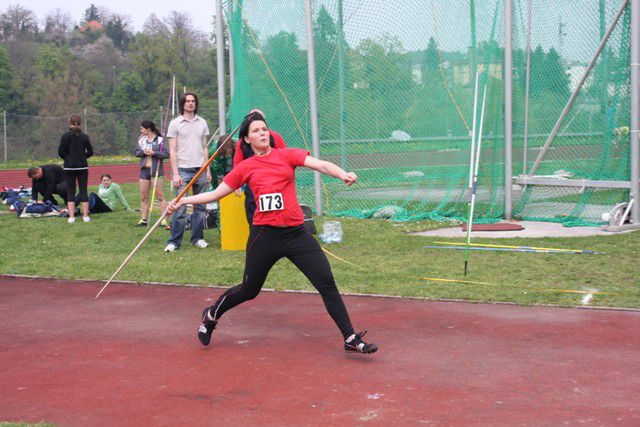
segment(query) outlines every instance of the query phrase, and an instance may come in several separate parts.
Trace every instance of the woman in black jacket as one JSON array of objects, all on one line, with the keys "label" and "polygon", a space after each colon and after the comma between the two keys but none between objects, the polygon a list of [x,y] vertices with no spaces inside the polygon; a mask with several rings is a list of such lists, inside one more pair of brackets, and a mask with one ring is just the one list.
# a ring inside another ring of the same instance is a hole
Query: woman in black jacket
[{"label": "woman in black jacket", "polygon": [[69,223],[75,223],[75,206],[76,180],[78,188],[82,210],[83,222],[90,222],[89,212],[87,187],[88,183],[88,166],[87,159],[93,155],[93,150],[88,136],[81,131],[81,118],[77,115],[71,115],[69,118],[70,129],[62,135],[58,151],[59,156],[64,160],[63,168],[64,168],[68,193],[68,197]]}]

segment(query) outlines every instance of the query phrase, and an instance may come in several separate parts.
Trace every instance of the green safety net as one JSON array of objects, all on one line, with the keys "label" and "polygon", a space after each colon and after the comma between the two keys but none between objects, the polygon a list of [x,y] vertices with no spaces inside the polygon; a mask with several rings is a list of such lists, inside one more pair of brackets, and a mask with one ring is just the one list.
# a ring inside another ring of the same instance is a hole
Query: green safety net
[{"label": "green safety net", "polygon": [[[486,98],[474,222],[495,222],[504,216],[504,1],[388,0],[321,0],[311,2],[319,129],[319,156],[359,175],[360,182],[349,189],[336,179],[322,177],[322,209],[334,215],[389,218],[399,221],[424,219],[465,220],[469,195],[469,165],[474,113],[475,74],[480,71],[476,121],[476,140],[480,139],[480,107],[485,86]],[[513,176],[523,174],[532,167],[542,148],[623,2],[599,0],[543,1],[513,0]],[[305,0],[225,0],[224,7],[235,65],[234,88],[228,119],[234,128],[252,107],[264,110],[269,126],[283,135],[287,145],[312,151]],[[629,41],[630,13],[628,5],[540,163],[536,175],[563,180],[629,181]],[[514,218],[562,222],[566,225],[594,225],[602,222],[602,214],[628,198],[628,190],[554,185],[512,186]],[[302,168],[296,176],[300,202],[315,207],[314,174]]]}]

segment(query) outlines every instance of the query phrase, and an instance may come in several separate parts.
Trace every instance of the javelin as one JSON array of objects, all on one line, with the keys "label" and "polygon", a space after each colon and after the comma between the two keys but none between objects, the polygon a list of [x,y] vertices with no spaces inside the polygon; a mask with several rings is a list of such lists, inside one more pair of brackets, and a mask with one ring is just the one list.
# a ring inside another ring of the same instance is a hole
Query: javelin
[{"label": "javelin", "polygon": [[[555,251],[575,253],[584,254],[600,254],[600,252],[589,250],[573,249],[551,248],[544,247],[522,246],[497,245],[489,244],[470,244],[470,246],[492,248],[522,249],[532,250],[549,251]],[[459,245],[459,243],[445,242],[434,242],[438,244],[449,245]]]},{"label": "javelin", "polygon": [[[155,181],[153,187],[152,195],[149,207],[149,212],[148,214],[150,220],[151,216],[151,212],[152,212],[155,195],[160,167],[158,167],[156,171],[155,177]],[[220,128],[217,128],[216,130],[207,143],[207,147],[208,147],[213,139],[217,134]],[[166,132],[167,131],[163,130],[163,140],[162,144],[164,144],[165,136],[166,136]],[[149,226],[150,222],[146,225]],[[166,118],[165,120],[165,126],[166,124]]]},{"label": "javelin", "polygon": [[207,143],[207,146],[208,148],[212,141],[218,133],[220,129],[219,126],[212,135]]},{"label": "javelin", "polygon": [[[159,174],[161,159],[158,159],[158,164],[153,185],[152,195],[147,216],[148,218],[147,226],[149,226],[152,211],[155,197],[156,190]],[[171,104],[173,100],[173,86],[171,92],[167,106],[165,114],[165,119],[163,124],[162,137],[162,141],[158,148],[160,149],[160,146],[163,146],[166,137],[166,133],[168,129],[167,120],[168,122],[169,109]],[[153,167],[153,159],[151,164]]]},{"label": "javelin", "polygon": [[[473,184],[474,158],[475,154],[475,140],[476,134],[477,112],[478,88],[479,74],[477,70],[476,71],[475,79],[473,113],[473,120],[471,134],[470,159],[469,174],[468,195],[469,199],[467,205],[467,219],[470,215],[472,194],[474,193]],[[466,275],[469,252],[467,249],[465,252],[464,271],[464,275]],[[467,239],[470,240],[470,227],[467,227]]]},{"label": "javelin", "polygon": [[470,244],[474,210],[477,187],[478,173],[482,140],[483,124],[485,108],[486,92],[486,83],[483,90],[483,97],[480,117],[478,141],[475,156],[473,179],[469,204],[469,214],[467,224],[467,237],[464,266],[464,274],[466,277],[469,255],[468,248]]},{"label": "javelin", "polygon": [[[167,216],[167,211],[165,211],[150,229],[138,244],[128,256],[94,298],[97,299],[120,271],[124,267],[137,251],[146,241],[161,222]],[[239,129],[242,124],[241,122],[224,141],[216,151],[212,155],[188,184],[175,199],[176,202],[182,198],[202,174],[210,165],[218,153]]]},{"label": "javelin", "polygon": [[436,249],[444,249],[465,250],[492,251],[522,252],[543,253],[570,254],[577,254],[577,252],[572,252],[559,250],[547,249],[519,248],[486,247],[473,245],[467,248],[467,247],[463,245],[459,246],[447,245],[440,246],[436,245],[428,245],[423,248]]}]

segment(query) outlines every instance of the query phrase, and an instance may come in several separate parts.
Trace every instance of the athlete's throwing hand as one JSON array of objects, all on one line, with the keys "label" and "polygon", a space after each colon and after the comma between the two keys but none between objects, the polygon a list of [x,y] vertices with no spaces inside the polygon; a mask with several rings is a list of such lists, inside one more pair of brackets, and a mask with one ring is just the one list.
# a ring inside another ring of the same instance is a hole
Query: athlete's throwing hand
[{"label": "athlete's throwing hand", "polygon": [[167,206],[166,215],[168,216],[173,214],[181,205],[181,203],[176,201],[174,198],[173,200],[171,200]]},{"label": "athlete's throwing hand", "polygon": [[358,178],[358,177],[355,173],[351,172],[348,172],[342,179],[344,183],[348,186],[350,186],[356,182],[357,182]]}]

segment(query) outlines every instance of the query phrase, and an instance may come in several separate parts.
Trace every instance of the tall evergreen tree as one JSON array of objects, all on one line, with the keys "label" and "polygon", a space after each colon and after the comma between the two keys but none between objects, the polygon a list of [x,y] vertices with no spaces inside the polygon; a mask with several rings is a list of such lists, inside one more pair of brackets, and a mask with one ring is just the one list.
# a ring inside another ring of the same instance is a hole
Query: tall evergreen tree
[{"label": "tall evergreen tree", "polygon": [[92,3],[89,8],[86,9],[83,16],[83,23],[87,23],[95,20],[103,24],[104,16],[104,12],[99,8]]}]

